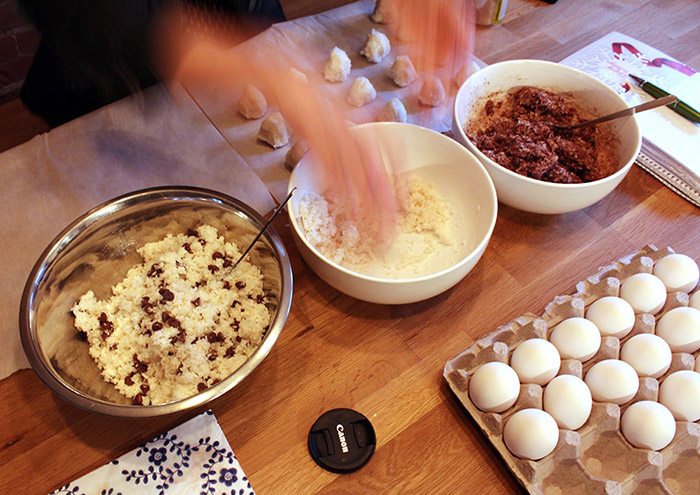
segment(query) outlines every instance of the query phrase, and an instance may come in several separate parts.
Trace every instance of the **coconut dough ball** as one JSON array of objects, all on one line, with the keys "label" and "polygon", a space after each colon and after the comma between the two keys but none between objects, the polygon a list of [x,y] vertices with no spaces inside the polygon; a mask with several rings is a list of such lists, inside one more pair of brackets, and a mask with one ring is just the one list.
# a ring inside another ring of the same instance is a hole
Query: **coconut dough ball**
[{"label": "coconut dough ball", "polygon": [[625,279],[620,289],[620,297],[627,301],[633,308],[636,313],[645,313],[654,314],[661,310],[665,303],[667,294],[665,285],[657,276],[646,273],[638,273]]},{"label": "coconut dough ball", "polygon": [[285,156],[285,167],[291,171],[296,166],[306,153],[309,148],[309,144],[304,140],[300,138],[289,150]]},{"label": "coconut dough ball", "polygon": [[588,386],[578,377],[566,374],[555,377],[546,387],[544,391],[543,402],[543,409],[552,416],[560,428],[574,430],[580,428],[590,416],[592,408],[592,397]]},{"label": "coconut dough ball", "polygon": [[445,89],[441,80],[436,75],[428,75],[425,79],[419,93],[419,101],[424,105],[433,107],[437,107],[444,101],[446,96]]},{"label": "coconut dough ball", "polygon": [[516,372],[519,378],[521,383],[534,383],[540,385],[546,385],[558,373],[561,362],[559,354],[555,346],[547,340],[536,338],[532,338],[524,341],[518,345],[512,354],[511,359],[511,365]]},{"label": "coconut dough ball", "polygon": [[390,10],[387,6],[386,0],[377,0],[372,14],[371,16],[371,20],[376,23],[381,24],[390,23],[391,14]]},{"label": "coconut dough ball", "polygon": [[345,51],[337,47],[334,47],[331,52],[324,68],[323,75],[324,79],[330,82],[342,82],[346,80],[351,70],[351,61]]},{"label": "coconut dough ball", "polygon": [[611,296],[607,296],[599,299],[592,303],[586,312],[586,318],[595,323],[603,336],[613,336],[619,338],[626,336],[633,328],[635,321],[635,315],[634,310],[630,304],[622,298]]},{"label": "coconut dough ball", "polygon": [[265,97],[259,89],[253,85],[247,84],[239,101],[238,109],[242,116],[250,120],[257,119],[263,116],[267,110],[267,102]]},{"label": "coconut dough ball", "polygon": [[631,404],[622,415],[620,426],[623,435],[634,447],[657,451],[663,449],[673,440],[676,430],[676,425],[673,415],[665,406],[656,402],[647,400]]},{"label": "coconut dough ball", "polygon": [[700,310],[700,291],[696,291],[690,298],[689,303],[689,307]]},{"label": "coconut dough ball", "polygon": [[369,62],[378,63],[382,61],[391,51],[391,44],[388,37],[384,34],[374,29],[372,29],[366,41],[364,46],[360,52]]},{"label": "coconut dough ball", "polygon": [[469,384],[469,396],[476,407],[485,412],[493,412],[500,413],[511,407],[517,400],[520,390],[520,383],[516,373],[509,365],[499,362],[490,362],[482,365],[472,374]]},{"label": "coconut dough ball", "polygon": [[656,324],[656,334],[665,340],[669,345],[673,352],[680,352],[693,353],[700,348],[700,310],[690,307],[677,307],[667,312],[663,316]]},{"label": "coconut dough ball", "polygon": [[393,98],[388,101],[378,115],[376,121],[394,122],[407,122],[407,112],[402,102],[397,98]]},{"label": "coconut dough ball", "polygon": [[633,368],[626,362],[614,359],[609,359],[598,362],[590,368],[585,377],[585,382],[588,386],[591,392],[593,400],[597,402],[607,402],[619,405],[627,403],[634,397],[638,390],[639,386],[639,379],[637,374]]},{"label": "coconut dough ball", "polygon": [[360,107],[374,100],[377,94],[375,89],[371,82],[365,77],[357,77],[353,83],[347,97],[347,102],[354,106]]},{"label": "coconut dough ball", "polygon": [[513,414],[508,420],[504,428],[503,435],[504,442],[511,453],[518,457],[533,460],[538,460],[550,454],[557,445],[559,434],[557,424],[550,414],[539,409],[532,408],[521,410]]},{"label": "coconut dough ball", "polygon": [[390,68],[387,73],[388,77],[399,87],[405,87],[412,83],[417,77],[417,73],[411,60],[407,55],[399,55]]},{"label": "coconut dough ball", "polygon": [[555,327],[550,336],[550,341],[558,350],[562,359],[576,359],[584,362],[593,357],[599,350],[601,343],[601,337],[600,332],[596,325],[591,321],[580,317],[574,317],[564,320]]},{"label": "coconut dough ball", "polygon": [[681,370],[673,373],[667,376],[661,384],[659,391],[659,402],[667,407],[671,412],[676,420],[681,421],[696,422],[700,417],[700,373],[689,370]]},{"label": "coconut dough ball", "polygon": [[455,75],[454,77],[454,81],[457,87],[461,87],[471,74],[476,72],[481,69],[476,62],[473,61],[461,67]]},{"label": "coconut dough ball", "polygon": [[660,278],[669,292],[673,292],[677,291],[688,292],[692,291],[697,285],[700,275],[700,271],[697,264],[693,259],[686,255],[675,253],[666,256],[658,260],[653,268],[653,274]]},{"label": "coconut dough ball", "polygon": [[656,378],[660,377],[669,369],[672,358],[672,352],[666,341],[654,334],[639,334],[629,339],[623,346],[621,350],[620,359],[633,367],[639,376],[646,376]]},{"label": "coconut dough ball", "polygon": [[275,112],[266,118],[262,123],[257,137],[274,148],[278,148],[288,144],[290,137],[289,129],[285,120],[281,113]]}]

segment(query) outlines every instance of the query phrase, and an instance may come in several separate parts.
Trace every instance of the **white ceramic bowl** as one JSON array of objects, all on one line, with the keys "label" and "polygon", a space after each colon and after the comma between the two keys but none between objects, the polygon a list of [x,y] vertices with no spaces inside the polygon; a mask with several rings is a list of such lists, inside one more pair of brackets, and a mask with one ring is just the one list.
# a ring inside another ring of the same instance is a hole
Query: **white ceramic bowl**
[{"label": "white ceramic bowl", "polygon": [[610,113],[627,107],[626,103],[614,90],[591,76],[580,71],[557,63],[534,60],[514,60],[494,64],[477,71],[461,86],[455,99],[453,115],[453,135],[480,159],[492,178],[498,194],[498,200],[504,204],[529,212],[547,214],[557,214],[579,210],[599,201],[613,190],[623,179],[632,167],[641,147],[641,134],[635,117],[619,119],[612,123],[612,127],[619,140],[619,169],[613,174],[597,181],[575,184],[563,184],[547,182],[520,175],[498,164],[480,151],[469,139],[463,130],[467,122],[482,106],[489,94],[504,91],[516,86],[535,86],[550,90],[572,93],[580,102],[582,106],[598,115]]},{"label": "white ceramic bowl", "polygon": [[478,261],[486,248],[495,225],[497,210],[496,192],[492,182],[484,168],[472,154],[452,139],[431,130],[409,124],[395,123],[372,123],[352,127],[352,132],[360,134],[368,133],[377,138],[378,145],[399,140],[405,144],[405,157],[396,173],[409,173],[428,180],[434,184],[444,198],[453,208],[453,226],[458,247],[457,262],[436,272],[411,278],[388,278],[366,275],[341,266],[325,256],[308,241],[298,219],[299,205],[305,193],[310,191],[320,193],[317,189],[314,163],[305,159],[298,164],[291,176],[289,188],[299,188],[292,197],[288,210],[295,242],[304,260],[320,278],[340,291],[361,300],[383,304],[403,304],[424,300],[446,291],[465,277]]}]

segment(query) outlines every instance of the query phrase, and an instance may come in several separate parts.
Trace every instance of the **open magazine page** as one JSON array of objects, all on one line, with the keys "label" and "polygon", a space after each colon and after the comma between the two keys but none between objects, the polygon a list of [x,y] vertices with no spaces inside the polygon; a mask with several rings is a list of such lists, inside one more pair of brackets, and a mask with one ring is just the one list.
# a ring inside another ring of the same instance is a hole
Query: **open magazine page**
[{"label": "open magazine page", "polygon": [[[612,32],[563,60],[562,63],[591,74],[614,89],[632,106],[654,98],[642,90],[628,77],[633,74],[658,86],[695,108],[700,108],[700,73],[666,54],[624,34]],[[700,206],[700,158],[697,153],[700,148],[700,125],[692,122],[668,108],[664,107],[636,115],[645,139],[639,163],[659,179],[694,203]]]}]

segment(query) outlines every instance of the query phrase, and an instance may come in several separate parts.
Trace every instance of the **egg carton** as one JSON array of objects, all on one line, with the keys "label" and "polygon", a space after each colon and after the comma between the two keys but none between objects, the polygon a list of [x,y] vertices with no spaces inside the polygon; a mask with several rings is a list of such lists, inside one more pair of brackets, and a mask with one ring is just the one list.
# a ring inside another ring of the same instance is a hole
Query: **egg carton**
[{"label": "egg carton", "polygon": [[[657,400],[660,383],[671,373],[681,370],[692,370],[699,356],[686,353],[673,353],[670,369],[658,379],[641,376],[638,394],[626,405],[593,402],[591,415],[584,425],[576,431],[560,429],[557,445],[552,453],[537,461],[522,459],[512,455],[504,443],[502,434],[505,423],[513,413],[526,408],[543,408],[543,387],[535,384],[521,384],[519,396],[515,404],[503,413],[482,412],[473,404],[468,393],[470,375],[482,364],[493,361],[509,363],[510,354],[523,341],[533,338],[547,339],[552,329],[564,319],[584,316],[587,305],[604,296],[619,296],[621,281],[636,273],[651,273],[656,260],[674,252],[670,247],[660,248],[650,245],[600,269],[593,275],[578,283],[575,294],[555,297],[540,316],[527,313],[498,328],[447,362],[444,368],[444,376],[453,392],[501,456],[522,485],[532,494],[565,494],[570,495],[597,493],[612,495],[635,494],[699,494],[700,487],[700,424],[677,421],[675,437],[669,445],[659,452],[633,447],[620,432],[620,418],[626,407],[640,400]],[[559,374],[571,374],[583,379],[587,370],[597,362],[607,359],[619,359],[621,344],[633,336],[642,333],[653,333],[656,319],[675,307],[689,305],[689,294],[681,292],[668,293],[666,305],[656,315],[638,314],[632,331],[622,339],[608,336],[602,338],[600,349],[594,357],[584,363],[573,359],[562,359]]]}]

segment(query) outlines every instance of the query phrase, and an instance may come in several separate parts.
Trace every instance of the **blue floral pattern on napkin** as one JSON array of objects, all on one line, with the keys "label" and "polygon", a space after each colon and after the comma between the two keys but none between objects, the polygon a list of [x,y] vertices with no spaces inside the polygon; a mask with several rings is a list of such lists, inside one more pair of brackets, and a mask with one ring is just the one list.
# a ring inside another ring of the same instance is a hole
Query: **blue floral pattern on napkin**
[{"label": "blue floral pattern on napkin", "polygon": [[190,494],[211,495],[256,495],[251,486],[212,412],[206,412],[169,431],[102,467],[54,491],[49,495],[125,495],[134,493],[160,495]]}]

